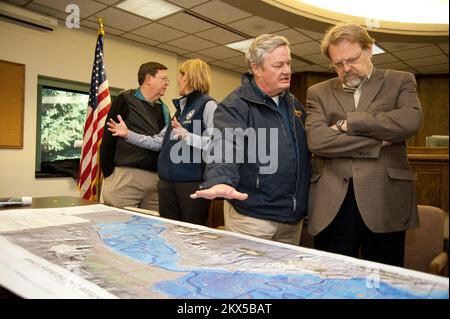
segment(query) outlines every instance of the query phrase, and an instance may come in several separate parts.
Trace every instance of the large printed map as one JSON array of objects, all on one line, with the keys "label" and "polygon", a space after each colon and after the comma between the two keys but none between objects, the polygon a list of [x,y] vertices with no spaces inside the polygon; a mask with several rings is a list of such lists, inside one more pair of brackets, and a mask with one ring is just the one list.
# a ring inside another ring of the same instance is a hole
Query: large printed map
[{"label": "large printed map", "polygon": [[449,279],[290,245],[263,240],[204,227],[121,210],[102,205],[65,208],[13,210],[0,213],[0,284],[21,296],[28,298],[216,298],[224,299],[243,298],[409,298],[449,298]]}]

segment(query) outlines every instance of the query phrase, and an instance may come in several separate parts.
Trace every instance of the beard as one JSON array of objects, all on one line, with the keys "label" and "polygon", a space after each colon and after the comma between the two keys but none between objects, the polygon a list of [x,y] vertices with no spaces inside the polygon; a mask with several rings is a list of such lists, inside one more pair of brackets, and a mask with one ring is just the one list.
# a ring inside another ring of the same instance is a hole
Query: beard
[{"label": "beard", "polygon": [[345,86],[350,87],[357,87],[360,85],[364,78],[354,74],[347,74],[349,75],[344,75],[343,80]]}]

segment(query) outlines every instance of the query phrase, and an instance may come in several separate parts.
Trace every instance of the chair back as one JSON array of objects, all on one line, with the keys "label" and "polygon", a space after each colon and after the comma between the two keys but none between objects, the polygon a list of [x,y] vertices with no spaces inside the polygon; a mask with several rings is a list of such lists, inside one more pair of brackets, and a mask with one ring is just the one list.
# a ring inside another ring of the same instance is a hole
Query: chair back
[{"label": "chair back", "polygon": [[431,261],[443,251],[445,214],[442,209],[432,206],[418,205],[418,208],[420,227],[406,231],[405,248],[405,252],[404,267],[424,272],[428,272]]}]

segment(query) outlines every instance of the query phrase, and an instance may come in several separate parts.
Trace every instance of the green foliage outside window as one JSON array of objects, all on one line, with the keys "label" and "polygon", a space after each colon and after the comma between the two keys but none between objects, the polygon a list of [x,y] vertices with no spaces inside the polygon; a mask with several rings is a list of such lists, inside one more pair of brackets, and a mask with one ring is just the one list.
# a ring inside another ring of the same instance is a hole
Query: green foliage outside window
[{"label": "green foliage outside window", "polygon": [[[76,176],[78,171],[79,159],[81,155],[82,141],[88,106],[90,84],[42,76],[38,76],[37,95],[37,115],[36,138],[36,153],[35,172],[37,177],[46,177],[53,174],[57,175],[62,172],[65,175],[70,167],[69,175]],[[122,89],[110,87],[111,101],[122,92]]]},{"label": "green foliage outside window", "polygon": [[47,87],[43,87],[42,92],[41,121],[41,161],[51,161],[78,158],[80,157],[81,147],[74,148],[74,142],[82,140],[85,120],[89,97],[87,93],[81,93],[62,90]]}]

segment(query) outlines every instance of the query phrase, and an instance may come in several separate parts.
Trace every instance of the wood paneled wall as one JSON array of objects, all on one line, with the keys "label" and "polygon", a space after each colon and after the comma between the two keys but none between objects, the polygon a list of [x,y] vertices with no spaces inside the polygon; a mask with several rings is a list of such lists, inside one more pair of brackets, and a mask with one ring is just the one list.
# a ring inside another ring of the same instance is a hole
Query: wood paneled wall
[{"label": "wood paneled wall", "polygon": [[449,87],[448,74],[443,75],[417,75],[417,89],[419,98],[421,102],[423,114],[423,121],[420,131],[413,137],[408,140],[408,145],[413,146],[422,147],[426,146],[426,137],[433,135],[449,135],[449,128],[448,124],[449,114]]},{"label": "wood paneled wall", "polygon": [[436,148],[414,147],[408,147],[408,158],[414,174],[417,194],[417,203],[423,205],[429,205],[441,208],[448,213],[448,199],[449,175],[448,163],[449,157],[448,148]]},{"label": "wood paneled wall", "polygon": [[[448,123],[449,115],[449,97],[448,93],[449,87],[448,74],[437,75],[416,75],[418,95],[422,105],[423,115],[423,124],[418,134],[408,140],[408,146],[422,147],[426,146],[425,141],[426,136],[435,135],[449,135]],[[299,99],[302,104],[306,107],[306,94],[308,87],[336,76],[335,74],[331,73],[307,72],[301,72],[292,74],[292,78],[290,91]]]},{"label": "wood paneled wall", "polygon": [[307,89],[311,86],[315,84],[319,83],[332,78],[337,75],[333,73],[319,72],[301,72],[292,74],[290,90],[293,95],[297,97],[302,104],[306,107],[306,97]]}]

